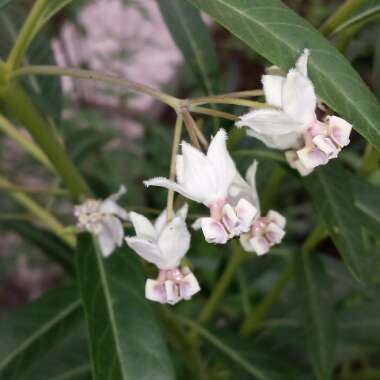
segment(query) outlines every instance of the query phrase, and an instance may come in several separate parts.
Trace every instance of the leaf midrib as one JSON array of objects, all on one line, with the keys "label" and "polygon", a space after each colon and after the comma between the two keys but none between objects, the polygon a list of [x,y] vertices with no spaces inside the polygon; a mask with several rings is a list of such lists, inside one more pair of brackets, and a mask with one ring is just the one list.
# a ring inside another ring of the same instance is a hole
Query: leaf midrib
[{"label": "leaf midrib", "polygon": [[107,276],[104,267],[103,263],[103,259],[96,243],[94,241],[96,260],[98,267],[100,275],[100,280],[104,294],[106,305],[107,310],[109,315],[109,319],[114,342],[117,354],[117,359],[123,379],[127,380],[127,374],[122,361],[123,350],[122,350],[119,339],[118,340],[119,334],[115,314],[112,305],[112,299],[110,290],[108,285]]}]

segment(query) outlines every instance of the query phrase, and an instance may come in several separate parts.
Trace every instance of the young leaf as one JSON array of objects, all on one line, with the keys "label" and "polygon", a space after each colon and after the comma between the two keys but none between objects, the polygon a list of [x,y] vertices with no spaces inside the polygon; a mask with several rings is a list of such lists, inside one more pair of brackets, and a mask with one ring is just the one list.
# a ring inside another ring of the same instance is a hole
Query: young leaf
[{"label": "young leaf", "polygon": [[355,278],[365,283],[369,280],[368,276],[369,264],[361,232],[361,226],[357,224],[361,217],[356,207],[355,207],[350,173],[346,172],[337,162],[332,162],[327,165],[318,169],[311,175],[305,178],[304,182],[314,201],[318,211],[326,226],[330,235],[349,269]]},{"label": "young leaf", "polygon": [[380,108],[376,99],[350,64],[330,43],[307,22],[278,0],[187,0],[207,13],[232,33],[248,44],[253,49],[273,63],[284,69],[288,69],[293,66],[297,58],[304,48],[309,48],[311,52],[309,63],[309,72],[319,97],[344,118],[350,121],[355,129],[380,150]]},{"label": "young leaf", "polygon": [[208,30],[203,21],[198,11],[192,6],[184,1],[158,0],[158,4],[162,15],[171,34],[173,39],[184,56],[185,63],[189,65],[206,94],[213,94],[218,93],[219,86],[218,83],[218,66],[216,52]]},{"label": "young leaf", "polygon": [[80,304],[76,287],[72,286],[50,292],[34,302],[17,311],[11,313],[4,319],[0,323],[0,380],[15,380],[24,379],[24,374],[35,366],[77,325],[82,315]]},{"label": "young leaf", "polygon": [[305,311],[305,318],[306,334],[308,349],[315,375],[318,380],[326,380],[331,379],[335,361],[335,348],[336,322],[332,304],[331,291],[329,284],[329,280],[327,276],[322,262],[316,254],[308,253],[299,253],[296,257],[296,277],[298,281],[298,289],[302,298]]},{"label": "young leaf", "polygon": [[76,254],[77,274],[87,323],[90,354],[93,367],[93,380],[109,379],[116,380],[128,380],[132,379],[147,380],[167,380],[174,379],[173,371],[166,346],[150,302],[144,298],[144,277],[136,255],[132,254],[125,246],[116,250],[111,257],[104,259],[90,236],[83,233],[79,238],[78,250]]}]

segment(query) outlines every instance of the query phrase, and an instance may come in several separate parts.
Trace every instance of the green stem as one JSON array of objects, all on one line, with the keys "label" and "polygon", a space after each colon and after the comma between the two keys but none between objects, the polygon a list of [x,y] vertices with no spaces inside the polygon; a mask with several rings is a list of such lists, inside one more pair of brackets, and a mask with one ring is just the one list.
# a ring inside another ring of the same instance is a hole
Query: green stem
[{"label": "green stem", "polygon": [[[55,233],[65,242],[72,247],[76,246],[75,245],[75,240],[72,236],[68,236],[64,234],[64,227],[56,218],[27,195],[19,192],[13,192],[9,194],[13,199],[26,209],[39,220],[43,222],[46,226],[48,228]],[[0,186],[15,186],[4,177],[0,175]]]},{"label": "green stem", "polygon": [[363,4],[365,0],[346,0],[344,4],[342,4],[334,14],[329,17],[326,21],[320,28],[320,32],[326,36],[330,35],[336,27],[346,20],[351,14]]},{"label": "green stem", "polygon": [[12,74],[12,78],[28,75],[62,76],[72,77],[87,80],[97,81],[120,87],[126,88],[131,91],[148,95],[166,104],[176,110],[179,110],[180,104],[180,100],[172,96],[150,87],[130,80],[125,78],[120,78],[112,75],[108,75],[96,72],[96,71],[71,68],[64,68],[53,66],[27,66],[16,70]]},{"label": "green stem", "polygon": [[225,104],[234,105],[252,108],[273,108],[273,107],[265,103],[254,101],[236,98],[231,98],[220,96],[213,97],[209,97],[197,99],[191,99],[188,101],[191,106],[197,106],[207,104]]},{"label": "green stem", "polygon": [[221,94],[209,96],[194,98],[190,100],[189,101],[190,104],[201,104],[212,103],[212,100],[216,99],[233,98],[240,98],[249,97],[260,96],[264,95],[264,94],[263,90],[250,90],[246,91],[234,92],[223,94]]},{"label": "green stem", "polygon": [[[250,316],[246,319],[241,328],[241,334],[246,336],[251,334],[259,328],[262,322],[272,305],[276,303],[293,275],[294,267],[291,261],[286,267],[275,286],[268,292],[259,305],[255,308]],[[324,224],[319,224],[310,234],[304,243],[301,249],[302,253],[308,253],[318,245],[326,236],[326,230]]]},{"label": "green stem", "polygon": [[205,380],[207,379],[202,359],[196,346],[192,344],[186,333],[183,331],[182,327],[178,322],[178,317],[168,310],[168,308],[162,305],[161,310],[161,314],[168,327],[168,330],[174,334],[176,338],[177,342],[175,342],[175,349],[180,351],[183,355],[186,364],[192,374],[194,379]]},{"label": "green stem", "polygon": [[34,5],[25,21],[17,39],[8,57],[7,61],[7,65],[11,71],[12,70],[19,66],[28,48],[32,41],[35,34],[35,28],[42,15],[49,0],[37,0]]},{"label": "green stem", "polygon": [[[175,126],[172,146],[172,150],[170,168],[169,179],[173,181],[175,180],[176,172],[176,159],[180,143],[181,136],[182,130],[183,120],[182,116],[178,113]],[[174,215],[174,206],[173,208],[174,200],[174,190],[168,190],[167,201],[167,221],[169,222],[173,219]]]},{"label": "green stem", "polygon": [[37,108],[33,104],[30,98],[21,86],[17,82],[13,82],[4,87],[0,88],[0,97],[11,110],[13,114],[17,117],[30,133],[35,141],[48,158],[66,185],[73,195],[88,195],[89,191],[85,182],[77,169],[67,155],[59,140],[57,138],[47,121]]},{"label": "green stem", "polygon": [[238,242],[232,242],[233,249],[229,259],[229,261],[223,273],[218,282],[214,288],[210,298],[202,310],[198,318],[198,322],[205,323],[209,321],[213,316],[215,312],[227,289],[233,280],[238,269],[241,263],[246,256],[244,251],[240,246]]},{"label": "green stem", "polygon": [[215,336],[198,324],[186,318],[177,316],[177,319],[183,324],[189,327],[194,331],[195,331],[206,340],[215,347],[222,352],[237,364],[243,368],[256,379],[263,380],[268,380],[268,377],[263,374],[260,370],[252,366],[250,362],[246,361],[243,357],[226,345],[220,340]]},{"label": "green stem", "polygon": [[43,165],[50,170],[55,173],[55,171],[49,160],[47,158],[45,154],[41,151],[39,147],[30,140],[23,135],[10,121],[1,115],[0,116],[0,130],[6,134],[9,137],[15,141],[21,146],[32,156]]},{"label": "green stem", "polygon": [[229,120],[236,121],[240,120],[238,119],[240,118],[232,114],[226,112],[210,109],[205,107],[191,106],[189,109],[190,112],[193,113],[203,114],[216,117],[223,118]]}]

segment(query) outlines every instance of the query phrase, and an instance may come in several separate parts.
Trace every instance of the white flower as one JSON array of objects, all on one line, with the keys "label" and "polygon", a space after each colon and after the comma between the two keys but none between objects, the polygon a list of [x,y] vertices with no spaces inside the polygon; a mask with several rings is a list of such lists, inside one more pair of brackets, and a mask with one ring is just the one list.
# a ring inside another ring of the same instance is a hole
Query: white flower
[{"label": "white flower", "polygon": [[235,165],[227,150],[226,143],[227,136],[224,130],[220,129],[212,140],[210,144],[206,155],[186,142],[182,142],[182,155],[177,155],[176,166],[176,175],[177,183],[162,177],[158,177],[144,182],[145,186],[158,186],[173,190],[192,200],[201,203],[211,208],[218,202],[223,202],[226,197],[228,189],[234,178],[236,171]]},{"label": "white flower", "polygon": [[126,237],[125,239],[128,245],[140,256],[160,269],[159,277],[155,280],[148,279],[146,283],[146,298],[157,302],[174,304],[183,299],[188,299],[200,290],[199,285],[194,275],[187,269],[178,269],[181,260],[190,248],[190,235],[185,222],[188,208],[186,203],[176,214],[174,218],[168,223],[166,210],[164,210],[153,225],[145,216],[132,212],[128,214],[135,229],[136,237]]},{"label": "white flower", "polygon": [[78,219],[77,225],[80,230],[89,232],[95,236],[97,240],[103,256],[108,257],[116,247],[121,247],[124,235],[124,231],[122,223],[119,219],[126,220],[128,215],[124,209],[117,205],[116,201],[124,194],[126,193],[126,188],[122,185],[119,191],[104,200],[98,200],[90,199],[85,201],[82,205],[78,205],[74,207],[74,214]]},{"label": "white flower", "polygon": [[328,117],[324,123],[317,120],[316,113],[317,99],[313,84],[307,74],[307,66],[309,50],[305,50],[298,60],[294,69],[291,69],[285,77],[278,75],[264,75],[262,79],[263,87],[267,103],[275,109],[264,109],[252,111],[241,117],[235,126],[248,128],[247,134],[260,140],[269,147],[283,150],[290,149],[297,154],[288,154],[287,158],[290,166],[298,170],[301,175],[307,175],[317,166],[326,164],[329,159],[336,158],[341,149],[349,143],[349,137],[352,126],[344,120],[336,116]]}]

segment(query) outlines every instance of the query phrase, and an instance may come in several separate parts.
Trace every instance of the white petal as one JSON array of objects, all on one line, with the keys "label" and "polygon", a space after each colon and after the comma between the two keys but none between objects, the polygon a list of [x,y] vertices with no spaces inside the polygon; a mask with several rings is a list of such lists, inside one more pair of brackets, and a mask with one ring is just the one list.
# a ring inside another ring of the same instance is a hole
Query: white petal
[{"label": "white petal", "polygon": [[227,135],[224,129],[219,129],[217,133],[212,140],[208,149],[207,154],[207,158],[212,162],[213,166],[216,176],[218,191],[220,199],[226,197],[228,188],[232,182],[237,172],[235,164],[232,159],[227,149],[226,140],[227,142]]},{"label": "white petal", "polygon": [[284,229],[286,225],[286,218],[275,210],[269,210],[268,214],[267,212],[267,217],[270,221],[275,223],[282,229]]},{"label": "white petal", "polygon": [[296,152],[292,150],[290,151],[285,152],[285,156],[287,160],[290,167],[297,170],[301,176],[306,176],[310,174],[313,170],[313,168],[309,169],[304,166],[300,161]]},{"label": "white petal", "polygon": [[176,212],[176,216],[180,217],[182,220],[186,220],[186,219],[188,212],[188,204],[186,203],[184,203],[182,207]]},{"label": "white petal", "polygon": [[106,229],[110,234],[113,238],[114,241],[117,246],[121,246],[124,236],[124,229],[122,224],[120,220],[117,218],[113,216],[106,216],[103,221],[103,230]]},{"label": "white petal", "polygon": [[262,80],[263,88],[266,100],[267,103],[278,108],[282,108],[282,92],[285,79],[284,77],[275,75],[263,75]]},{"label": "white petal", "polygon": [[253,205],[260,211],[259,203],[259,199],[257,191],[256,182],[256,175],[258,164],[259,163],[255,160],[254,160],[247,170],[246,175],[246,180],[250,187],[251,191],[251,195],[250,200]]},{"label": "white petal", "polygon": [[176,304],[180,299],[177,288],[176,284],[172,281],[171,280],[167,280],[164,282],[164,286],[166,297],[166,302],[172,305]]},{"label": "white petal", "polygon": [[249,242],[252,246],[257,255],[261,256],[262,255],[266,254],[269,250],[270,248],[269,244],[264,237],[260,236],[256,236],[249,240]]},{"label": "white petal", "polygon": [[156,177],[149,180],[142,181],[146,187],[153,186],[163,187],[167,189],[172,190],[188,198],[198,202],[203,202],[200,200],[196,199],[192,197],[192,194],[190,194],[185,190],[183,186],[178,184],[175,182],[168,179],[164,177]]},{"label": "white petal", "polygon": [[241,225],[241,232],[246,232],[248,231],[250,226],[258,212],[257,208],[255,207],[249,202],[243,198],[241,199],[240,199],[236,207],[235,208],[238,219],[239,218]]},{"label": "white petal", "polygon": [[278,76],[285,77],[286,75],[286,74],[282,69],[275,65],[270,66],[265,68],[265,73],[268,75]]},{"label": "white petal", "polygon": [[316,146],[319,149],[330,159],[335,158],[337,157],[340,149],[337,149],[333,142],[332,142],[330,138],[322,136],[323,135],[319,135],[314,137],[312,141]]},{"label": "white petal", "polygon": [[210,161],[204,154],[187,143],[183,141],[182,145],[183,161],[183,187],[189,195],[188,197],[198,202],[204,203],[206,205],[214,200],[218,198],[219,188],[219,183],[217,178],[217,174],[213,165]]},{"label": "white petal", "polygon": [[352,129],[352,125],[343,119],[335,116],[331,116],[327,118],[327,120],[330,131],[330,136],[336,144],[340,146],[340,147],[344,147],[350,143],[350,141],[349,137]]},{"label": "white petal", "polygon": [[283,89],[283,110],[288,116],[305,125],[305,128],[316,119],[315,112],[317,100],[312,82],[306,77],[295,70],[290,70],[287,76]]},{"label": "white petal", "polygon": [[127,189],[126,186],[122,185],[121,185],[117,193],[113,194],[106,199],[115,202],[122,196],[127,193]]},{"label": "white petal", "polygon": [[303,76],[308,77],[307,64],[308,66],[308,59],[310,54],[310,50],[305,48],[302,54],[298,59],[296,63],[296,68]]},{"label": "white petal", "polygon": [[134,227],[137,237],[145,239],[155,240],[157,239],[157,235],[153,225],[146,217],[142,215],[135,212],[129,212],[129,217]]},{"label": "white petal", "polygon": [[323,165],[325,165],[328,161],[328,159],[326,155],[320,150],[316,148],[312,148],[306,147],[302,149],[297,151],[297,154],[300,161],[307,169],[313,169],[318,166]]},{"label": "white petal", "polygon": [[167,209],[164,209],[159,215],[156,219],[154,223],[154,227],[156,234],[157,238],[160,235],[167,221]]},{"label": "white petal", "polygon": [[192,296],[201,290],[200,286],[196,278],[193,273],[189,272],[191,273],[188,274],[181,280],[180,285],[180,295],[183,299],[188,300],[192,298]]},{"label": "white petal", "polygon": [[287,149],[298,145],[304,129],[304,125],[291,118],[282,111],[265,109],[253,111],[242,116],[240,121],[235,124],[239,127],[245,126],[249,128],[247,132],[248,135],[257,138],[269,147],[279,149]]},{"label": "white petal", "polygon": [[233,235],[238,235],[240,234],[240,230],[239,228],[240,222],[236,214],[234,209],[230,204],[226,204],[223,208],[222,213],[222,220],[224,225],[229,233]]},{"label": "white petal", "polygon": [[155,280],[149,279],[147,279],[145,286],[145,297],[149,300],[161,303],[162,304],[166,302],[165,290],[163,284],[160,282]]},{"label": "white petal", "polygon": [[163,262],[160,251],[157,244],[137,237],[126,237],[125,239],[129,247],[135,251],[138,255],[147,261],[157,266],[158,268],[163,269],[162,267],[164,263]]},{"label": "white petal", "polygon": [[184,179],[183,174],[183,156],[179,154],[176,157],[176,178],[178,183],[183,183]]},{"label": "white petal", "polygon": [[207,242],[217,244],[224,244],[227,242],[228,238],[227,232],[225,230],[223,226],[220,222],[218,222],[211,218],[202,218],[201,223],[202,230],[204,235]]},{"label": "white petal", "polygon": [[269,224],[266,229],[266,233],[265,234],[268,240],[273,244],[279,244],[282,240],[285,235],[285,231],[276,224],[274,223],[269,223]]},{"label": "white petal", "polygon": [[185,222],[180,217],[176,217],[167,225],[166,225],[161,234],[158,241],[158,245],[162,254],[162,259],[163,261],[161,269],[171,269],[176,267],[179,265],[180,261],[190,248],[190,241],[191,237]]},{"label": "white petal", "polygon": [[255,251],[253,247],[250,242],[251,236],[251,234],[249,233],[245,233],[240,235],[240,242],[244,250],[248,252],[253,252]]},{"label": "white petal", "polygon": [[193,223],[191,226],[193,230],[197,231],[197,230],[201,229],[202,221],[203,218],[197,218]]},{"label": "white petal", "polygon": [[115,203],[116,202],[110,199],[107,199],[101,203],[99,211],[106,214],[112,214],[117,216],[124,220],[126,220],[128,216],[127,212],[121,207]]},{"label": "white petal", "polygon": [[102,253],[103,257],[107,257],[111,255],[111,254],[114,250],[116,246],[116,244],[114,240],[112,235],[110,234],[108,230],[104,229],[101,233],[97,235],[97,239],[101,253]]}]

